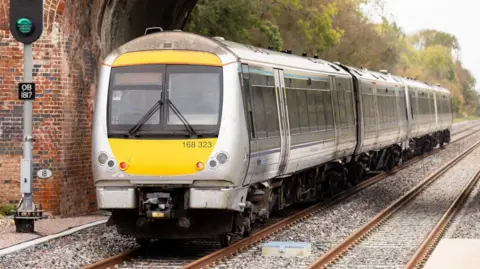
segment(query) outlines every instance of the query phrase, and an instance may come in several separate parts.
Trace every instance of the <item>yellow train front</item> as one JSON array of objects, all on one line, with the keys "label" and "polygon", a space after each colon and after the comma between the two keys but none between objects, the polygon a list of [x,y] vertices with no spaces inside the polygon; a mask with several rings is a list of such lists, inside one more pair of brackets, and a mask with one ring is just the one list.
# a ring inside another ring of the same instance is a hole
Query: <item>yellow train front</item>
[{"label": "yellow train front", "polygon": [[244,210],[248,188],[242,186],[248,169],[248,137],[238,74],[238,64],[236,58],[214,40],[191,34],[174,31],[145,35],[118,48],[105,58],[101,65],[94,115],[92,146],[92,162],[98,204],[99,208],[111,211],[112,215],[108,223],[116,226],[119,232],[140,238],[209,238],[219,235],[222,240],[228,240],[236,214]]}]

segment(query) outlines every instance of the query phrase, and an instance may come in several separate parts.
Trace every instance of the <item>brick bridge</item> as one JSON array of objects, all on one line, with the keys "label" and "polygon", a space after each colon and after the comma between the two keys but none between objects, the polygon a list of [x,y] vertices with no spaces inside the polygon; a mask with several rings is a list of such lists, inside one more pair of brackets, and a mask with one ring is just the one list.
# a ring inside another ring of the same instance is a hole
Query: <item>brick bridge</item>
[{"label": "brick bridge", "polygon": [[[50,214],[67,216],[97,210],[90,162],[92,109],[94,100],[98,59],[105,56],[114,48],[134,38],[142,35],[146,27],[159,26],[167,30],[182,28],[197,0],[44,0],[44,31],[41,39],[33,44],[34,56],[33,80],[37,85],[37,99],[33,102],[34,114],[34,199]],[[17,100],[16,84],[22,81],[23,67],[23,45],[14,40],[9,31],[9,0],[0,0],[0,186],[0,203],[16,203],[20,198],[19,182],[23,132],[22,125],[23,109],[22,102]],[[54,172],[50,179],[37,179],[36,170],[49,167]]]}]

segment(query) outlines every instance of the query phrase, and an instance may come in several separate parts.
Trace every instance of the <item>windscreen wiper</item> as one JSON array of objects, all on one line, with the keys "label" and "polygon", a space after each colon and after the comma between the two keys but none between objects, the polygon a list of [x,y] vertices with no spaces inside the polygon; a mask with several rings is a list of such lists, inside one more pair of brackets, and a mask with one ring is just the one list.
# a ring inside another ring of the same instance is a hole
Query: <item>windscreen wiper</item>
[{"label": "windscreen wiper", "polygon": [[177,116],[182,122],[188,131],[190,136],[197,136],[197,134],[195,131],[186,119],[181,113],[174,105],[170,100],[171,99],[167,99],[167,101],[170,107]]},{"label": "windscreen wiper", "polygon": [[163,104],[162,100],[158,100],[137,123],[137,124],[130,129],[128,133],[131,135],[132,135],[138,131],[149,119],[149,118],[153,116],[153,115]]}]

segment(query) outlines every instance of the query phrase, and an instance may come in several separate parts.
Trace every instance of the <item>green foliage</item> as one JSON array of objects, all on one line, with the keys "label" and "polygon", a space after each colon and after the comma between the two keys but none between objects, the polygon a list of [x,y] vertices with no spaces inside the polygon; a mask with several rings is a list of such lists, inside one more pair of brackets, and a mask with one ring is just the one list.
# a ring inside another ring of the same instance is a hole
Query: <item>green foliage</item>
[{"label": "green foliage", "polygon": [[458,41],[455,36],[448,33],[438,31],[429,29],[427,30],[423,30],[413,36],[412,39],[413,43],[418,46],[422,49],[432,46],[439,45],[447,48],[451,50],[451,51],[455,51],[460,50],[460,46]]},{"label": "green foliage", "polygon": [[253,1],[249,0],[222,1],[212,0],[204,0],[197,4],[193,10],[188,23],[185,27],[186,31],[198,33],[198,34],[208,36],[221,36],[233,41],[242,42],[249,39],[250,35],[248,30],[258,23],[258,19],[252,11],[255,7]]},{"label": "green foliage", "polygon": [[15,210],[15,204],[2,204],[4,205],[0,205],[0,215],[4,216],[8,216],[14,214],[10,211]]},{"label": "green foliage", "polygon": [[317,54],[324,59],[374,70],[385,69],[394,74],[411,77],[434,84],[438,83],[452,92],[453,111],[458,115],[473,115],[480,111],[475,90],[476,80],[457,57],[460,51],[458,39],[452,34],[430,29],[425,29],[408,37],[395,22],[389,20],[382,14],[382,21],[376,24],[371,22],[363,12],[362,6],[367,5],[384,14],[383,0],[213,0],[200,0],[194,9],[184,30],[207,36],[222,36],[229,40],[266,48],[270,46],[277,50],[289,49],[298,55],[305,51],[309,55]]},{"label": "green foliage", "polygon": [[449,73],[454,67],[453,59],[451,57],[449,48],[441,45],[433,45],[427,47],[421,52],[421,56],[424,67],[426,72],[430,73],[432,77],[436,80],[440,80],[440,79],[449,77]]},{"label": "green foliage", "polygon": [[322,4],[309,0],[226,0],[222,1],[212,0],[201,0],[194,9],[185,27],[186,31],[208,36],[221,36],[229,40],[264,47],[271,46],[278,50],[289,49],[299,52],[319,53],[327,50],[339,42],[344,31],[332,26],[333,20],[338,11],[335,2]]}]

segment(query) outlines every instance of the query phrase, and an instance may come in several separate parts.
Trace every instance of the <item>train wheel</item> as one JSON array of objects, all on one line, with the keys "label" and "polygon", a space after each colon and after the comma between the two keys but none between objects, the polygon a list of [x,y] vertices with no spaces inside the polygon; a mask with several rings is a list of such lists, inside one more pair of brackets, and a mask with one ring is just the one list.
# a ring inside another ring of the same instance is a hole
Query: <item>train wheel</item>
[{"label": "train wheel", "polygon": [[219,239],[220,245],[224,248],[229,246],[231,242],[232,238],[231,235],[227,234],[224,234],[220,235]]}]

